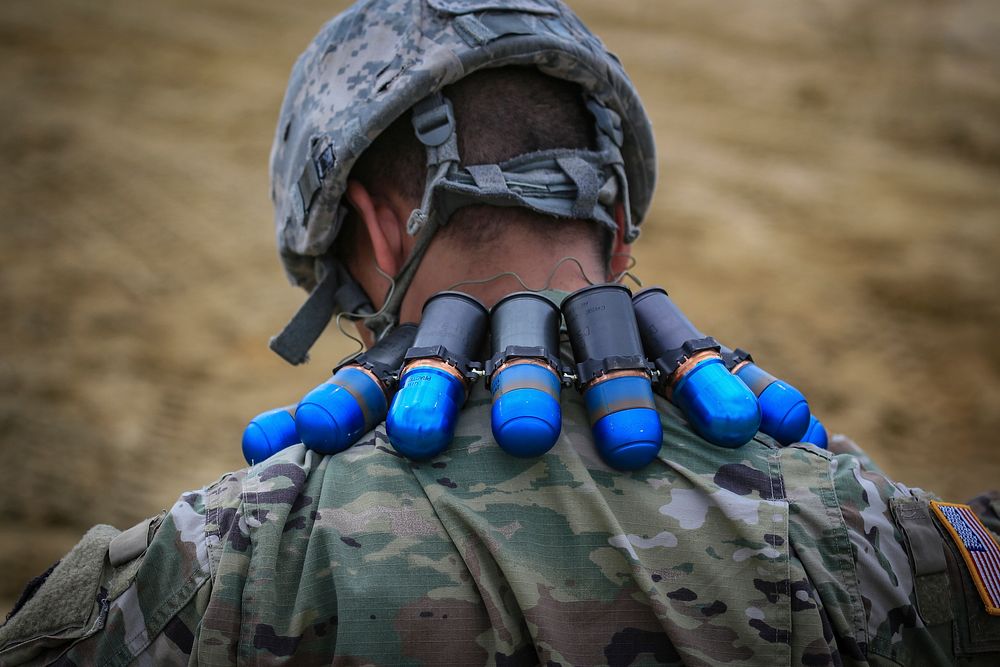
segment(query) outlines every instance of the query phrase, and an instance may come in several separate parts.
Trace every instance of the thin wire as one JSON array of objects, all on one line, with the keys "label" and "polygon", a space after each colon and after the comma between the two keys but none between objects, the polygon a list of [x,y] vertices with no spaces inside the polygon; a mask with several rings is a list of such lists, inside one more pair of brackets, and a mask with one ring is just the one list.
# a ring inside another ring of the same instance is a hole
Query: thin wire
[{"label": "thin wire", "polygon": [[631,271],[637,266],[638,262],[636,257],[628,253],[616,253],[611,256],[613,257],[627,257],[629,261],[627,266],[609,282],[617,283],[621,282],[624,277],[628,277],[640,288],[643,286],[642,281]]},{"label": "thin wire", "polygon": [[588,276],[579,259],[573,256],[565,256],[557,262],[547,277],[543,290],[549,289],[559,269],[568,262],[572,262],[576,265],[585,281],[590,285],[594,285],[595,284]]},{"label": "thin wire", "polygon": [[448,291],[453,290],[460,286],[485,284],[491,282],[500,278],[509,276],[516,280],[526,291],[540,291],[529,288],[524,281],[516,272],[510,271],[505,271],[483,279],[464,280],[458,282],[446,288]]},{"label": "thin wire", "polygon": [[386,298],[381,308],[376,312],[371,314],[360,312],[353,312],[349,313],[345,312],[338,313],[335,319],[335,325],[341,334],[358,344],[358,349],[348,354],[337,362],[336,367],[339,367],[360,355],[365,349],[365,345],[364,341],[352,334],[347,332],[343,325],[343,319],[348,317],[357,319],[375,317],[382,314],[387,308],[391,298],[396,288],[396,283],[395,279],[380,268],[377,263],[372,262],[376,272],[389,281],[390,285]]},{"label": "thin wire", "polygon": [[587,275],[580,261],[576,257],[568,256],[560,259],[549,274],[544,284],[541,288],[533,288],[529,287],[520,275],[512,271],[504,271],[482,279],[465,280],[455,283],[447,288],[449,291],[465,285],[475,285],[488,283],[504,277],[510,277],[516,280],[526,291],[535,292],[543,291],[549,288],[554,277],[559,268],[567,262],[572,262],[576,264],[580,270],[584,278],[590,285],[594,284]]},{"label": "thin wire", "polygon": [[349,353],[338,361],[334,367],[339,367],[344,364],[357,358],[365,349],[364,341],[352,334],[347,332],[343,326],[342,319],[345,315],[344,313],[338,313],[335,319],[335,324],[340,333],[354,342],[358,345],[358,349]]},{"label": "thin wire", "polygon": [[615,282],[621,282],[621,278],[627,277],[631,279],[635,283],[637,287],[642,288],[643,284],[641,280],[634,274],[629,271],[623,271],[616,280]]}]

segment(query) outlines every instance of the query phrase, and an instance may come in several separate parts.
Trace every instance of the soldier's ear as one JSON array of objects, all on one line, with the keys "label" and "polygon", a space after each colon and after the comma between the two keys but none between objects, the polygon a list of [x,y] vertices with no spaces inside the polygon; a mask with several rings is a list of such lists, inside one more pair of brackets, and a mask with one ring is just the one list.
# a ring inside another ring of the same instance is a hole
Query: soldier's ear
[{"label": "soldier's ear", "polygon": [[367,230],[376,263],[380,269],[391,276],[396,276],[406,257],[403,234],[403,222],[399,218],[398,207],[378,196],[371,193],[357,180],[349,179],[345,195],[346,199],[355,211]]},{"label": "soldier's ear", "polygon": [[627,270],[630,262],[631,252],[631,247],[624,242],[625,211],[623,203],[619,201],[615,204],[614,214],[616,225],[615,237],[612,246],[609,266],[610,272],[609,278],[618,275]]}]

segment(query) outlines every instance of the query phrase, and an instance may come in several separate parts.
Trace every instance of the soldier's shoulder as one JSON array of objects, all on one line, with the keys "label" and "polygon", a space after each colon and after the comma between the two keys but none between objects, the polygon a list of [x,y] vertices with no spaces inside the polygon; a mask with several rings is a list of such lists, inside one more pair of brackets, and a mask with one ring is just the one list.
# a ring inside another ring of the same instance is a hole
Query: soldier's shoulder
[{"label": "soldier's shoulder", "polygon": [[[52,568],[32,583],[0,630],[0,664],[47,664],[61,658],[69,664],[124,664],[140,654],[154,649],[187,656],[192,646],[181,639],[190,632],[183,620],[190,616],[191,600],[211,579],[205,524],[204,490],[185,494],[168,510],[148,518],[124,531],[105,525],[95,526]],[[169,625],[176,631],[164,633]],[[193,628],[197,620],[188,618]]]}]

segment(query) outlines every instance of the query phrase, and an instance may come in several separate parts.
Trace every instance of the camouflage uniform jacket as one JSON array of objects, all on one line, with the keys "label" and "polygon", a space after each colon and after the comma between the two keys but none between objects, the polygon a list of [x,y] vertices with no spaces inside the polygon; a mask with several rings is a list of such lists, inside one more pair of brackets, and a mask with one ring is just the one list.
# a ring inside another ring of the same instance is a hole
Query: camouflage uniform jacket
[{"label": "camouflage uniform jacket", "polygon": [[736,451],[714,447],[693,434],[674,407],[660,400],[666,440],[658,461],[635,474],[613,471],[596,458],[579,394],[563,391],[564,431],[554,451],[538,459],[520,460],[501,452],[489,433],[489,394],[475,388],[449,451],[430,462],[415,464],[394,453],[381,426],[350,451],[324,458],[299,446],[181,497],[169,512],[124,534],[102,525],[92,530],[0,631],[0,663],[53,662],[60,664],[138,664],[533,665],[725,664],[732,665],[940,664],[969,658],[996,665],[1000,619],[985,616],[968,576],[929,519],[924,494],[893,483],[859,457],[798,445],[781,449],[763,435]]}]

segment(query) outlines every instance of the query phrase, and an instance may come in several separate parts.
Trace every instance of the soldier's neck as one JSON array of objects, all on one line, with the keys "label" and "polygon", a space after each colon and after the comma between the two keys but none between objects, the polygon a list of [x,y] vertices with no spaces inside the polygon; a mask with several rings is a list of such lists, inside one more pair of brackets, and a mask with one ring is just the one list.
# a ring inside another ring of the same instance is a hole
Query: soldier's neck
[{"label": "soldier's neck", "polygon": [[571,292],[594,282],[606,280],[606,271],[588,243],[550,247],[531,246],[498,248],[495,253],[469,257],[446,247],[430,248],[404,300],[400,321],[418,321],[423,303],[434,294],[445,289],[455,289],[472,295],[489,307],[508,294],[528,288],[532,290],[553,289]]}]

